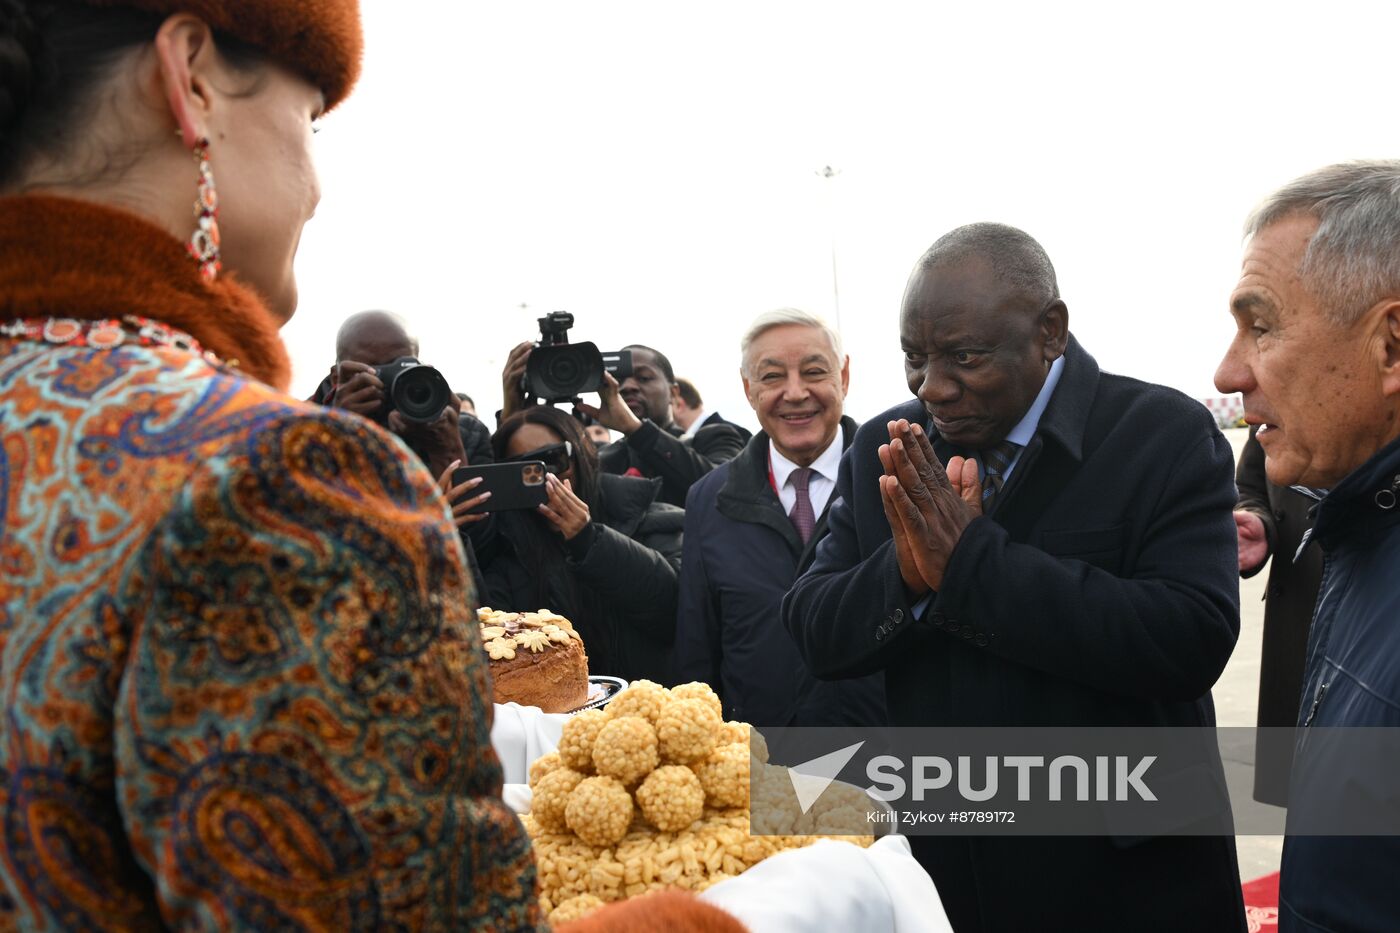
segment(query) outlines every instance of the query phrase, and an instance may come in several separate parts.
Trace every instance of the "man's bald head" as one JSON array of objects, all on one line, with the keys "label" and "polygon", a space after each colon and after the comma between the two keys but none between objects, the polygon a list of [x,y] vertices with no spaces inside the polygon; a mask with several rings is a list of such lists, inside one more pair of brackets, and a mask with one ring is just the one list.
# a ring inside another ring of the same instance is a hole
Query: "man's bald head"
[{"label": "man's bald head", "polygon": [[924,254],[914,268],[916,278],[937,268],[947,268],[969,261],[979,261],[987,264],[997,279],[1025,298],[1026,304],[1035,311],[1040,311],[1060,297],[1055,270],[1045,250],[1033,237],[1021,230],[1004,224],[984,222],[958,227],[938,239]]},{"label": "man's bald head", "polygon": [[336,357],[338,362],[349,360],[375,366],[379,366],[405,356],[418,357],[418,341],[410,336],[403,318],[388,311],[372,310],[355,314],[345,320],[337,335]]},{"label": "man's bald head", "polygon": [[1068,311],[1059,297],[1053,267],[1041,246],[1024,232],[1004,225],[983,223],[958,228],[938,240],[917,263],[905,291],[900,320],[905,373],[911,392],[923,402],[936,432],[954,444],[972,450],[985,450],[1003,441],[1036,400],[1054,361],[1064,354],[1068,340]]}]

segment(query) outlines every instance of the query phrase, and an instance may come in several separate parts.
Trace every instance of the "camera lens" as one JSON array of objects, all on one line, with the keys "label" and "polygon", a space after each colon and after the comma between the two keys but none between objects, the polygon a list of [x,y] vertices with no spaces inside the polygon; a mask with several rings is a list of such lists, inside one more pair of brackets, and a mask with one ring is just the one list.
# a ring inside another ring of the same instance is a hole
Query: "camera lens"
[{"label": "camera lens", "polygon": [[550,364],[547,368],[547,377],[552,384],[564,391],[575,392],[580,380],[580,366],[576,354],[565,352],[559,354],[550,360]]},{"label": "camera lens", "polygon": [[408,422],[424,424],[436,421],[445,407],[449,404],[450,389],[444,377],[435,368],[424,365],[411,365],[400,372],[393,382],[390,393],[393,405]]},{"label": "camera lens", "polygon": [[604,371],[602,357],[593,343],[584,343],[553,346],[537,346],[527,362],[526,378],[529,394],[537,396],[549,403],[568,400],[586,392],[596,391],[601,385]]}]

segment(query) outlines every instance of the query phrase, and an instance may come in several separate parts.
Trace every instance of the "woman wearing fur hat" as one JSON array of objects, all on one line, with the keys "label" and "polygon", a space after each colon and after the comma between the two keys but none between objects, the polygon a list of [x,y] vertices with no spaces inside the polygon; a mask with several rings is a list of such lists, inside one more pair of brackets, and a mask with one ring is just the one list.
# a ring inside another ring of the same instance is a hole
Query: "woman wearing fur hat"
[{"label": "woman wearing fur hat", "polygon": [[361,39],[355,0],[0,0],[0,379],[0,928],[523,929],[539,926],[532,853],[519,821],[500,801],[501,769],[489,745],[490,708],[462,550],[436,484],[403,448],[363,419],[289,399],[287,358],[277,331],[296,309],[293,254],[320,195],[309,149],[313,122],[347,94],[357,74]]}]

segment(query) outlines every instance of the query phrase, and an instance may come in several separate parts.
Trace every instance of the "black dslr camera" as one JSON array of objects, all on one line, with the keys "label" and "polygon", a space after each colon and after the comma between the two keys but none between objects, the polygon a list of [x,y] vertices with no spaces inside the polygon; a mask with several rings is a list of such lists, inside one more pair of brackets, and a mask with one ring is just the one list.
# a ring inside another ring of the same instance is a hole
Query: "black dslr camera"
[{"label": "black dslr camera", "polygon": [[446,379],[435,368],[422,364],[415,357],[401,357],[374,369],[384,388],[384,403],[374,417],[377,422],[387,425],[390,412],[396,409],[407,422],[418,424],[429,424],[437,421],[445,407],[450,404],[452,394]]},{"label": "black dslr camera", "polygon": [[545,404],[576,400],[582,393],[598,391],[604,384],[604,372],[610,373],[620,382],[632,374],[632,353],[626,350],[602,354],[592,342],[569,344],[567,334],[575,322],[572,313],[558,311],[538,319],[541,337],[530,355],[523,381],[525,395],[541,398]]}]

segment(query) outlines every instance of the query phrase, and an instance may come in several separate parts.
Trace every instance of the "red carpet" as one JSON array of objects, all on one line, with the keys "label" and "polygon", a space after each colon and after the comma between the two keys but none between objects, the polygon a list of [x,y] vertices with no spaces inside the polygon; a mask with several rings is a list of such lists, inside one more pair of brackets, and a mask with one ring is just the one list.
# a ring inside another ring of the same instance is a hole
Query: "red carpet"
[{"label": "red carpet", "polygon": [[1243,892],[1249,933],[1274,933],[1278,927],[1279,873],[1274,872],[1243,884]]}]

